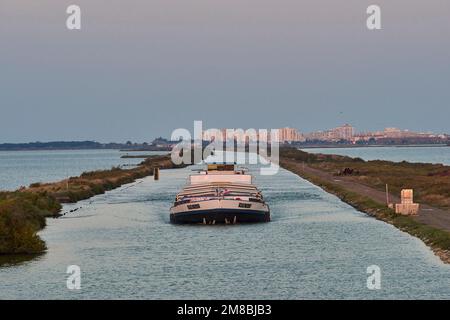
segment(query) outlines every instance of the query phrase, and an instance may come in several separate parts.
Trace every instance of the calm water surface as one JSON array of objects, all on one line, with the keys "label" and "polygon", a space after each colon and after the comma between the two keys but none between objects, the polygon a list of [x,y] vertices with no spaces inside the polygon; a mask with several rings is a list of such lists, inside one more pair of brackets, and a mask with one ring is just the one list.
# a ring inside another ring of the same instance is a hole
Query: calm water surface
[{"label": "calm water surface", "polygon": [[[71,176],[79,176],[82,172],[103,169],[109,169],[114,166],[122,166],[126,168],[131,165],[136,165],[144,159],[121,159],[121,156],[128,153],[115,150],[65,150],[63,151],[0,151],[0,190],[14,190],[22,186],[27,186],[32,183],[37,182],[51,182],[61,180]],[[130,154],[164,154],[168,152],[130,152]]]},{"label": "calm water surface", "polygon": [[[255,176],[271,208],[273,221],[269,223],[227,226],[182,226],[169,224],[169,208],[176,194],[186,181],[190,168],[161,171],[161,180],[156,182],[147,178],[71,206],[65,206],[65,211],[75,207],[83,208],[60,219],[48,219],[48,227],[40,234],[50,247],[48,253],[34,260],[0,268],[0,298],[63,299],[83,298],[196,299],[254,299],[294,299],[329,298],[333,299],[424,298],[450,298],[450,266],[445,265],[419,240],[355,210],[335,197],[284,169],[275,176]],[[80,266],[82,273],[82,290],[72,292],[66,288],[66,266],[74,264]],[[382,270],[382,289],[374,291],[368,290],[366,268],[375,264]]]},{"label": "calm water surface", "polygon": [[405,161],[427,163],[438,163],[450,165],[450,147],[444,146],[442,147],[372,147],[350,148],[313,148],[301,149],[307,152],[314,153],[333,154],[344,155],[352,157],[358,157],[367,160],[385,160],[397,162]]}]

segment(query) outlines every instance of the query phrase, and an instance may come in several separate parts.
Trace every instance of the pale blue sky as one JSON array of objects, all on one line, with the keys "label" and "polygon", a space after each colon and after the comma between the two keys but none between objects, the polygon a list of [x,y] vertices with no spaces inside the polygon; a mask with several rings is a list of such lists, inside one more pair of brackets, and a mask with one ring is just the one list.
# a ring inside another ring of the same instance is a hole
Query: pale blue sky
[{"label": "pale blue sky", "polygon": [[[450,132],[450,2],[446,0],[378,0],[374,1],[358,0],[156,0],[152,1],[80,0],[0,0],[0,142],[14,142],[93,139],[104,142],[132,140],[147,141],[158,135],[169,136],[173,128],[185,127],[192,130],[193,120],[203,120],[206,127],[274,128],[284,126],[298,127],[302,132],[331,127],[348,122],[360,129],[372,130],[392,126],[427,131]],[[82,31],[70,31],[65,28],[66,6],[77,3],[82,9]],[[366,9],[369,4],[379,4],[382,9],[382,31],[368,31],[365,25]]]}]

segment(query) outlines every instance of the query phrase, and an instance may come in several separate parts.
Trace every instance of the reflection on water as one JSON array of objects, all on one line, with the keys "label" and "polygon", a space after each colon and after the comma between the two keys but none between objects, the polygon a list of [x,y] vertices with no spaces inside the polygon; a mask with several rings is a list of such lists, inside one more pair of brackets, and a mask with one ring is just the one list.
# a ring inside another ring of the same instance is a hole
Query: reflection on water
[{"label": "reflection on water", "polygon": [[[49,248],[48,253],[34,260],[12,267],[0,268],[0,298],[45,298],[68,299],[77,298],[198,299],[245,299],[293,299],[330,298],[334,299],[413,298],[450,298],[450,267],[441,263],[421,241],[402,232],[389,225],[362,214],[308,182],[283,169],[275,176],[256,176],[256,182],[263,192],[272,210],[272,222],[247,225],[211,226],[183,226],[169,224],[169,209],[176,194],[186,181],[190,168],[161,171],[161,181],[153,181],[150,177],[66,208],[81,207],[83,208],[62,218],[48,220],[48,226],[41,234]],[[68,265],[79,265],[82,273],[82,290],[72,292],[66,288],[66,270]],[[380,266],[382,273],[382,289],[373,291],[366,288],[366,267],[374,264]]]},{"label": "reflection on water", "polygon": [[5,255],[0,255],[0,268],[16,267],[27,262],[41,258],[45,253],[41,254],[37,254]]}]

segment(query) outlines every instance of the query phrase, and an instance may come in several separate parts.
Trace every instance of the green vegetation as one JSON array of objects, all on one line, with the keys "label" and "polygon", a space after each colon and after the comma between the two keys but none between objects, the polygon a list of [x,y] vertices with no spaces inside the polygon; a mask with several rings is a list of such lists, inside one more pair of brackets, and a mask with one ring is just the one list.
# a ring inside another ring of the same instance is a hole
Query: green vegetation
[{"label": "green vegetation", "polygon": [[382,191],[383,191],[388,183],[389,189],[393,194],[400,194],[401,190],[406,188],[410,188],[414,189],[414,196],[417,202],[427,204],[445,209],[450,209],[450,166],[446,166],[439,164],[417,163],[411,163],[404,161],[399,163],[387,161],[365,161],[359,158],[352,158],[344,156],[333,155],[313,154],[294,149],[281,149],[281,156],[284,158],[304,162],[310,167],[322,170],[335,175],[341,175],[348,168],[351,176],[355,181]]},{"label": "green vegetation", "polygon": [[444,250],[450,250],[450,233],[418,222],[409,216],[398,215],[392,210],[368,197],[346,190],[343,188],[310,176],[307,179],[323,188],[327,191],[336,195],[345,202],[351,205],[357,209],[377,218],[378,219],[392,224],[403,231],[420,238],[425,241],[428,245],[432,245]]},{"label": "green vegetation", "polygon": [[86,172],[76,177],[53,183],[32,183],[29,188],[24,188],[14,192],[0,192],[0,255],[11,254],[33,254],[40,253],[46,250],[45,244],[36,233],[45,227],[45,217],[57,217],[61,208],[61,203],[76,202],[118,187],[124,184],[133,182],[137,179],[152,175],[155,167],[163,169],[181,167],[173,165],[169,155],[153,157],[145,160],[136,168],[125,170],[115,167],[109,170]]},{"label": "green vegetation", "polygon": [[53,216],[59,212],[61,206],[54,197],[44,193],[36,193],[15,191],[17,192],[0,192],[0,254],[32,254],[42,252],[45,248],[45,243],[35,233],[45,227],[45,217]]},{"label": "green vegetation", "polygon": [[109,170],[101,170],[83,173],[78,177],[73,177],[59,182],[44,184],[45,183],[33,184],[26,190],[33,192],[45,192],[53,196],[61,203],[71,203],[90,198],[91,197],[119,187],[124,184],[133,182],[137,179],[152,175],[155,167],[163,169],[176,167],[171,161],[170,156],[165,155],[163,156],[157,156],[147,159],[134,169],[122,169],[115,166]]}]

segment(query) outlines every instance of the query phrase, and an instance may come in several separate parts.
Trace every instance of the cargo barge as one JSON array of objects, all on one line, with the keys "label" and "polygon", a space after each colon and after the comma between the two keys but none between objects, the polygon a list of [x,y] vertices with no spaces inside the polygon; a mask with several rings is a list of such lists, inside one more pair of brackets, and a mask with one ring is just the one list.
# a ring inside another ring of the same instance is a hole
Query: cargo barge
[{"label": "cargo barge", "polygon": [[261,193],[253,183],[253,177],[244,169],[238,169],[235,164],[208,164],[206,170],[199,170],[197,174],[190,175],[188,184],[176,197],[174,204],[170,210],[170,222],[178,224],[196,223],[199,224],[232,224],[241,223],[264,222],[270,221],[270,211],[269,207],[265,202]]}]

